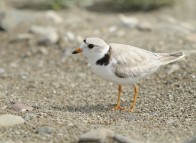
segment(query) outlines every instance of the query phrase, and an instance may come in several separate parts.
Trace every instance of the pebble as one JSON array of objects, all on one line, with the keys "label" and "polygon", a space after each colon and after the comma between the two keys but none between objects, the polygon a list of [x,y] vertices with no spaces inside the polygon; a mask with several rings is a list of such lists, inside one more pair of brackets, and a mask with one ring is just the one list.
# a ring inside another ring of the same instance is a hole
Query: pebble
[{"label": "pebble", "polygon": [[84,134],[79,137],[79,141],[78,141],[79,143],[84,142],[84,143],[89,142],[99,142],[104,143],[107,139],[108,138],[112,138],[114,135],[113,131],[112,131],[108,129],[102,128],[98,128],[100,129],[96,129],[91,131]]},{"label": "pebble", "polygon": [[71,41],[75,40],[75,36],[73,32],[69,31],[67,32],[66,33],[66,37],[69,38],[67,39]]},{"label": "pebble", "polygon": [[36,115],[35,114],[27,113],[28,114],[25,114],[24,118],[26,121],[33,120],[31,119],[35,118]]},{"label": "pebble", "polygon": [[44,127],[38,128],[37,133],[41,135],[51,134],[53,132],[53,128],[51,127],[46,126]]},{"label": "pebble", "polygon": [[167,16],[162,17],[164,20],[170,23],[175,24],[177,21],[174,17],[170,16],[167,15]]},{"label": "pebble", "polygon": [[195,26],[192,25],[188,23],[184,22],[180,22],[182,28],[189,30],[191,32],[196,32],[196,30]]},{"label": "pebble", "polygon": [[22,117],[14,115],[8,114],[4,114],[0,115],[0,127],[12,126],[16,125],[23,124],[25,121]]},{"label": "pebble", "polygon": [[12,109],[16,111],[20,111],[23,112],[28,111],[32,111],[34,108],[25,104],[21,103],[15,103],[11,106],[11,110]]},{"label": "pebble", "polygon": [[7,109],[7,106],[2,106],[1,108],[0,106],[0,110],[4,110]]},{"label": "pebble", "polygon": [[40,47],[39,51],[40,51],[41,54],[46,55],[48,54],[48,50],[44,47]]},{"label": "pebble", "polygon": [[0,67],[0,74],[5,72],[5,69]]},{"label": "pebble", "polygon": [[17,142],[10,140],[8,140],[4,142],[0,142],[3,143],[15,143]]},{"label": "pebble", "polygon": [[112,33],[118,30],[118,27],[114,25],[112,27],[111,25],[108,29],[108,31]]},{"label": "pebble", "polygon": [[13,41],[26,41],[30,40],[33,36],[32,34],[26,33],[21,33],[17,35],[16,36]]},{"label": "pebble", "polygon": [[167,96],[169,96],[169,100],[172,101],[174,100],[174,95],[170,94]]},{"label": "pebble", "polygon": [[63,18],[56,13],[55,11],[51,10],[50,10],[46,12],[46,18],[47,18],[53,22],[58,24],[63,23]]},{"label": "pebble", "polygon": [[18,10],[14,9],[16,10],[5,9],[7,10],[0,10],[0,30],[7,31],[11,30],[20,24],[25,22],[29,22],[35,20],[35,15],[30,12],[25,12]]},{"label": "pebble", "polygon": [[191,76],[194,80],[196,77],[196,75],[192,74]]},{"label": "pebble", "polygon": [[193,137],[193,138],[186,142],[184,143],[196,143],[196,137]]},{"label": "pebble", "polygon": [[138,29],[142,31],[151,31],[153,26],[152,25],[151,23],[147,22],[141,22],[143,23],[139,23],[137,26],[137,30]]},{"label": "pebble", "polygon": [[194,33],[195,34],[191,34],[186,37],[187,40],[191,42],[196,42],[196,34]]},{"label": "pebble", "polygon": [[78,43],[81,43],[84,39],[82,36],[78,35],[77,38]]},{"label": "pebble", "polygon": [[41,44],[54,44],[59,40],[59,36],[56,29],[53,27],[46,26],[46,27],[39,26],[35,26],[35,25],[31,27],[29,31],[30,32],[34,34],[40,35],[41,37],[40,36],[39,41],[38,43]]},{"label": "pebble", "polygon": [[135,28],[139,23],[138,19],[134,17],[129,17],[122,14],[121,15],[120,13],[119,18],[123,25],[127,26],[125,27]]},{"label": "pebble", "polygon": [[133,143],[133,142],[130,138],[120,135],[116,134],[118,135],[114,135],[113,139],[118,143]]}]

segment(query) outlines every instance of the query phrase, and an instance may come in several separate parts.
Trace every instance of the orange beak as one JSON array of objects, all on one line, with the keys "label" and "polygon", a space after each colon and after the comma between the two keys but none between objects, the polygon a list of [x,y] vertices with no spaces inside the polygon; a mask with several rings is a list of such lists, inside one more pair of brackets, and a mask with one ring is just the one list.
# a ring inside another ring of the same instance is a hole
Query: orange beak
[{"label": "orange beak", "polygon": [[81,48],[77,48],[76,50],[71,53],[73,54],[77,54],[82,52],[83,50]]}]

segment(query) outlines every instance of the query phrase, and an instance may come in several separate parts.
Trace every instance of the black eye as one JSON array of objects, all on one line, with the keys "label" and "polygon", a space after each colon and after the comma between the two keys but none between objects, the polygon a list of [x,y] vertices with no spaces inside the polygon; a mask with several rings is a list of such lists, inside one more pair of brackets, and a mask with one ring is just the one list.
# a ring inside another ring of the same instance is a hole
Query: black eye
[{"label": "black eye", "polygon": [[93,44],[89,44],[88,47],[89,48],[91,49],[95,46]]},{"label": "black eye", "polygon": [[84,39],[83,42],[86,43],[86,39]]}]

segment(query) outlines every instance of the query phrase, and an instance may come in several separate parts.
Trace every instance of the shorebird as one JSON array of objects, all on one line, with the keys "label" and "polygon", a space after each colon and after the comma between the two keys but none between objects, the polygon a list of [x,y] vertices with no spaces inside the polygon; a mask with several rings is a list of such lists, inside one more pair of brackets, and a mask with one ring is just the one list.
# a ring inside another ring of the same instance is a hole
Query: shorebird
[{"label": "shorebird", "polygon": [[117,110],[125,110],[125,108],[121,107],[120,103],[120,99],[122,91],[122,85],[130,84],[134,84],[134,96],[133,101],[128,110],[133,112],[138,94],[138,89],[137,82],[141,79],[145,77],[150,75],[156,71],[162,66],[180,59],[185,56],[182,52],[174,53],[155,53],[142,49],[133,46],[121,44],[113,43],[108,43],[101,39],[92,37],[93,38],[88,38],[84,39],[79,48],[78,48],[71,54],[77,54],[83,52],[84,56],[87,57],[88,61],[91,65],[92,71],[101,77],[106,80],[114,83],[118,85],[118,92],[117,105],[112,109]]}]

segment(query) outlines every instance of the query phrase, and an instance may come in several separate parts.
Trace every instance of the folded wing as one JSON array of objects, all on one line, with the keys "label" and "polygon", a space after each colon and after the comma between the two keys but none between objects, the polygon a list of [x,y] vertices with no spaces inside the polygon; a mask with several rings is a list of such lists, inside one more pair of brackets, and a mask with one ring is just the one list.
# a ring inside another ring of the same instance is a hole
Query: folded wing
[{"label": "folded wing", "polygon": [[121,78],[139,78],[150,74],[154,72],[162,65],[160,61],[158,60],[160,57],[160,55],[155,53],[138,48],[127,45],[117,44],[111,44],[112,50],[113,51],[112,53],[114,60],[115,58],[114,67],[114,71],[117,76]]}]

